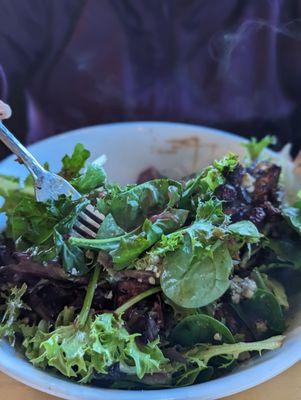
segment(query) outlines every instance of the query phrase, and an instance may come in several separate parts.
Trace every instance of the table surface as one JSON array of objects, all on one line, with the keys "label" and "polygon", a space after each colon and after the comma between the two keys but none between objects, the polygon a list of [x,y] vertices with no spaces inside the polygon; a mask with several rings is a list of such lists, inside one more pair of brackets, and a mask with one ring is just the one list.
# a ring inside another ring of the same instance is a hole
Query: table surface
[{"label": "table surface", "polygon": [[[301,382],[300,378],[301,374],[301,363],[299,363],[288,370],[277,377],[261,385],[237,395],[225,398],[225,400],[265,400],[270,397],[274,400],[301,400]],[[0,399],[19,400],[54,400],[58,398],[34,390],[12,379],[1,373],[0,374]]]}]

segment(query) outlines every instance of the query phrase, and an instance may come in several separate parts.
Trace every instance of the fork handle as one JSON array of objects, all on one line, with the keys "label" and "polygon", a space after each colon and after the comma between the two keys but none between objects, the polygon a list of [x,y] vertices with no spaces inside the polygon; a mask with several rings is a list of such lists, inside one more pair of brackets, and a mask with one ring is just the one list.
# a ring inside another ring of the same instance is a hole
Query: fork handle
[{"label": "fork handle", "polygon": [[35,158],[19,141],[0,120],[0,140],[20,159],[25,165],[33,176],[34,179],[38,179],[41,175],[45,173],[45,170]]}]

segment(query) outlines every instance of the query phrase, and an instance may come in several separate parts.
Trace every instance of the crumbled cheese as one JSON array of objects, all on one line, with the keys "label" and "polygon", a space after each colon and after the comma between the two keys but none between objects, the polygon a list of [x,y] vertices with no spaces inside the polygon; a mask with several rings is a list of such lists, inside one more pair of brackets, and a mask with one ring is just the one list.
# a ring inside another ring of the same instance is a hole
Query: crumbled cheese
[{"label": "crumbled cheese", "polygon": [[160,269],[161,260],[159,256],[157,255],[150,255],[148,261],[149,263],[145,268],[146,271],[150,271],[153,272],[156,278],[160,278],[161,274],[161,267]]},{"label": "crumbled cheese", "polygon": [[230,288],[231,298],[233,303],[238,304],[241,300],[245,298],[249,299],[253,296],[255,291],[257,288],[256,282],[253,280],[249,278],[245,278],[243,279],[238,276],[234,276],[232,280],[230,282]]},{"label": "crumbled cheese", "polygon": [[158,270],[159,271],[155,272],[155,276],[157,279],[160,278],[161,274],[162,273]]},{"label": "crumbled cheese", "polygon": [[148,281],[151,285],[155,285],[156,282],[154,277],[149,277]]},{"label": "crumbled cheese", "polygon": [[149,259],[150,263],[150,264],[157,265],[160,263],[160,257],[157,255],[155,255],[151,254]]},{"label": "crumbled cheese", "polygon": [[267,321],[261,320],[259,320],[255,322],[255,326],[258,333],[264,333],[268,330]]},{"label": "crumbled cheese", "polygon": [[215,339],[213,340],[220,341],[222,340],[222,338],[221,334],[217,332],[218,333],[215,333],[213,337]]},{"label": "crumbled cheese", "polygon": [[242,187],[246,189],[249,193],[252,193],[254,191],[255,187],[254,182],[255,184],[256,179],[251,175],[249,173],[245,173],[243,176],[242,183]]},{"label": "crumbled cheese", "polygon": [[112,299],[113,297],[113,293],[114,292],[110,291],[106,293],[105,293],[104,297],[107,299]]}]

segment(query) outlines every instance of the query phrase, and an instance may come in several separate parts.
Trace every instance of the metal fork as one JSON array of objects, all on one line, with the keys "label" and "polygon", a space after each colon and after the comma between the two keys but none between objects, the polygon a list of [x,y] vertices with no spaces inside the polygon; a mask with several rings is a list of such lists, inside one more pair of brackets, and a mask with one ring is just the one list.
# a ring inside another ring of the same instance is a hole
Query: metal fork
[{"label": "metal fork", "polygon": [[[47,200],[56,199],[63,194],[70,197],[74,200],[80,199],[82,197],[80,193],[74,189],[70,183],[60,176],[54,173],[45,170],[35,158],[18,140],[0,120],[0,140],[17,156],[19,161],[25,165],[33,177],[35,194],[36,200],[40,202],[46,202]],[[102,214],[91,205],[88,205],[79,215],[73,229],[77,236],[81,236],[89,238],[94,238],[104,217]]]}]

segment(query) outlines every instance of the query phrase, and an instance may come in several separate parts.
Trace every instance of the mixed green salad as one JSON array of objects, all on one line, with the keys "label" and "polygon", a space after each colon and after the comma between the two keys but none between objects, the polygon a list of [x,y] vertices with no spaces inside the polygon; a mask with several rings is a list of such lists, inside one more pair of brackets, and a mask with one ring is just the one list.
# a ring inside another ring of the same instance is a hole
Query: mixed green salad
[{"label": "mixed green salad", "polygon": [[[262,155],[262,150],[274,141],[271,136],[258,141],[254,139],[245,145],[248,155],[242,163],[232,152],[194,175],[177,181],[162,176],[153,168],[140,175],[139,183],[123,186],[108,182],[102,158],[84,168],[90,153],[78,143],[72,155],[63,157],[60,175],[67,179],[83,196],[78,202],[62,196],[58,200],[40,204],[35,200],[32,180],[29,176],[24,182],[14,177],[0,176],[0,194],[4,199],[2,210],[7,218],[6,228],[1,237],[0,260],[0,335],[21,351],[34,366],[59,373],[75,381],[113,388],[167,388],[203,382],[221,376],[251,357],[281,346],[291,294],[301,288],[301,199],[288,204],[286,196],[286,181],[282,179],[281,167]],[[104,216],[95,238],[76,237],[72,228],[79,214],[90,203]]]}]

